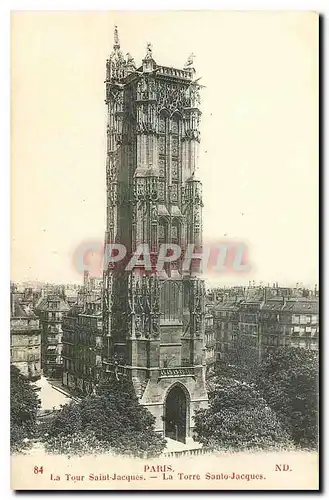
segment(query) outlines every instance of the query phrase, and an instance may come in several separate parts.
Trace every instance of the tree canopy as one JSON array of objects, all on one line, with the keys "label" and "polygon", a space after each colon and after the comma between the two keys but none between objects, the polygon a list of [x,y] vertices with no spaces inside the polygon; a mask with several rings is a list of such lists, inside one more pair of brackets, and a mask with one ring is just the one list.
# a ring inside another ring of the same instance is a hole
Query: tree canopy
[{"label": "tree canopy", "polygon": [[197,411],[195,417],[195,439],[204,445],[213,449],[239,450],[248,449],[264,449],[290,446],[289,436],[284,430],[275,413],[267,404],[254,388],[245,383],[224,379],[215,379],[213,389],[209,393],[209,408]]},{"label": "tree canopy", "polygon": [[17,367],[11,364],[10,371],[10,395],[11,399],[10,412],[11,438],[11,451],[20,451],[28,446],[28,441],[34,436],[36,428],[36,421],[37,413],[40,403],[37,392],[37,388],[27,379],[21,374]]},{"label": "tree canopy", "polygon": [[232,343],[229,352],[226,353],[226,357],[224,361],[221,361],[216,370],[216,375],[218,375],[244,382],[252,383],[255,376],[255,370],[259,362],[259,358],[256,339],[252,336],[244,335],[240,332]]},{"label": "tree canopy", "polygon": [[78,403],[71,403],[62,407],[48,422],[45,439],[46,443],[46,448],[50,451],[61,453],[79,453],[109,451],[116,454],[144,457],[158,456],[165,447],[165,440],[158,436],[154,430],[155,419],[147,409],[140,405],[134,391],[132,384],[126,380],[112,381],[101,384],[96,395],[91,395],[84,398]]},{"label": "tree canopy", "polygon": [[318,440],[318,407],[319,403],[318,372],[318,352],[297,348],[283,348],[275,351],[266,358],[259,368],[257,375],[257,386],[270,407],[274,410],[296,444],[305,447],[316,447]]},{"label": "tree canopy", "polygon": [[219,366],[218,370],[207,382],[210,403],[208,409],[197,413],[195,418],[197,439],[206,445],[223,448],[230,447],[241,449],[252,446],[261,447],[268,447],[276,441],[280,446],[289,440],[291,444],[304,448],[316,448],[318,440],[318,352],[299,348],[280,348],[270,353],[259,363],[251,356],[249,361],[249,350],[246,345],[245,353],[243,346],[245,341],[243,338],[230,353],[229,362]]}]

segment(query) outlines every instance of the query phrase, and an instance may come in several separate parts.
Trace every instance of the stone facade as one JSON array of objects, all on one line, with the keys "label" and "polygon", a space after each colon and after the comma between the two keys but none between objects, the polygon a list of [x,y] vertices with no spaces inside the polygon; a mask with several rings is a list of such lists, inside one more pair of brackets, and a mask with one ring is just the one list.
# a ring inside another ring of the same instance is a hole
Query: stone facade
[{"label": "stone facade", "polygon": [[288,294],[273,297],[264,288],[259,294],[252,297],[229,297],[219,302],[211,308],[214,318],[214,325],[217,341],[217,361],[226,361],[231,353],[235,348],[236,342],[240,339],[248,340],[249,346],[253,345],[259,361],[271,351],[284,347],[294,347],[318,350],[319,328],[319,300],[314,297],[292,297]]},{"label": "stone facade", "polygon": [[11,307],[10,330],[11,339],[10,346],[10,360],[20,371],[24,376],[32,380],[38,379],[41,375],[41,339],[39,323],[39,319],[28,306],[20,304],[16,298],[14,292],[11,295]]},{"label": "stone facade", "polygon": [[42,354],[42,368],[45,375],[56,379],[61,379],[62,375],[63,360],[62,355],[62,334],[63,336],[62,325],[63,319],[69,308],[68,304],[63,296],[50,294],[40,300],[36,307],[36,312],[40,318]]},{"label": "stone facade", "polygon": [[[195,79],[195,73],[191,57],[183,70],[160,66],[154,60],[150,43],[141,67],[137,68],[131,56],[124,58],[120,48],[117,30],[115,30],[115,41],[112,53],[106,65],[107,147],[107,227],[105,243],[122,243],[127,251],[126,259],[119,264],[109,266],[104,273],[104,302],[103,306],[104,340],[108,355],[104,362],[106,373],[130,376],[140,400],[156,417],[156,428],[161,433],[184,441],[191,433],[193,426],[192,416],[195,410],[208,404],[205,383],[204,336],[205,323],[204,284],[195,272],[195,268],[183,269],[181,260],[166,263],[162,272],[155,269],[161,243],[178,244],[184,251],[189,243],[196,249],[202,245],[202,187],[195,175],[198,159],[200,110],[198,108],[200,87]],[[128,271],[124,268],[140,245],[147,245],[152,271],[147,271],[137,263]]]},{"label": "stone facade", "polygon": [[97,384],[100,378],[102,369],[103,333],[103,327],[101,307],[101,297],[98,291],[91,292],[87,291],[82,291],[79,295],[77,302],[63,319],[62,327],[63,331],[62,341],[63,345],[62,355],[63,359],[63,366],[62,383],[74,393],[80,393],[90,394],[95,392]]}]

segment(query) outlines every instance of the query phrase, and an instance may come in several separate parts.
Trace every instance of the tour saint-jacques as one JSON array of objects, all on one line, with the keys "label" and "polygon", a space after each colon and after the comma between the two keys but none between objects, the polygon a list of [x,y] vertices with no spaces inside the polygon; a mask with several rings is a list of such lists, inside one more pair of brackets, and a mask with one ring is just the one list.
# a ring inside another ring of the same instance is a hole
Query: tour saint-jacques
[{"label": "tour saint-jacques", "polygon": [[[116,28],[114,48],[106,67],[107,145],[107,222],[106,242],[120,241],[128,249],[127,254],[131,255],[140,243],[148,245],[151,260],[155,265],[160,243],[173,243],[183,246],[188,243],[202,244],[202,185],[195,175],[198,158],[200,111],[198,107],[200,87],[196,82],[192,56],[183,70],[158,65],[152,54],[152,48],[149,43],[141,67],[137,68],[129,53],[125,61],[121,51]],[[204,287],[201,278],[182,271],[181,261],[169,263],[160,273],[140,271],[137,264],[130,272],[118,266],[104,270],[103,330],[106,355],[102,361],[106,371],[131,378],[141,404],[146,406],[156,418],[155,429],[167,437],[183,441],[191,434],[193,412],[207,404],[203,347],[204,335]]]}]

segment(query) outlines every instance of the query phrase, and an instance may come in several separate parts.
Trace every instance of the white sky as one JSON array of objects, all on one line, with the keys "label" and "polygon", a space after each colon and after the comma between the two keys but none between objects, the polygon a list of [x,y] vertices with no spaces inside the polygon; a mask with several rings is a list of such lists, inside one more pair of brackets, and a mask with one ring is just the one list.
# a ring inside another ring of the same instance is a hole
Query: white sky
[{"label": "white sky", "polygon": [[139,65],[144,54],[147,40],[152,42],[154,59],[160,64],[182,68],[191,51],[196,55],[195,64],[202,83],[208,87],[203,90],[200,168],[204,189],[204,240],[236,239],[247,243],[254,271],[247,275],[218,276],[216,283],[247,283],[251,280],[289,284],[300,282],[311,285],[318,281],[318,22],[316,14],[292,12],[111,12],[32,12],[12,15],[12,279],[63,282],[82,282],[82,277],[74,270],[72,259],[75,249],[88,240],[103,241],[105,226],[105,116],[104,91],[105,61],[112,49],[113,25],[118,24],[122,51],[131,53]]}]

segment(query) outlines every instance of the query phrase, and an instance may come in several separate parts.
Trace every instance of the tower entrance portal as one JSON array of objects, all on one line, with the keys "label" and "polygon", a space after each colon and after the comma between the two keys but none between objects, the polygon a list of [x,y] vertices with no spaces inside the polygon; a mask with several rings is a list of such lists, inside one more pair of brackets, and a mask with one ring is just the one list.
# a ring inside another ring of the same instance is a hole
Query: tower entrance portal
[{"label": "tower entrance portal", "polygon": [[180,386],[176,385],[168,393],[165,404],[165,437],[185,443],[186,441],[186,424],[187,420],[188,402],[184,390]]}]

